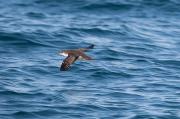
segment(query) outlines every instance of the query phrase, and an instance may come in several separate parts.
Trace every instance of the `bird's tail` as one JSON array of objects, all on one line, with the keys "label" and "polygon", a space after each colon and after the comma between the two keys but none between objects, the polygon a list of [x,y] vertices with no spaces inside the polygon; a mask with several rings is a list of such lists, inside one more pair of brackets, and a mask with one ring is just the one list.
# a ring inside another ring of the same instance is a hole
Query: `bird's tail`
[{"label": "bird's tail", "polygon": [[95,45],[93,44],[88,47],[86,48],[89,49],[93,49]]},{"label": "bird's tail", "polygon": [[88,46],[90,47],[82,48],[78,49],[82,51],[85,52],[89,50],[89,49],[93,49],[94,47],[93,43],[92,45]]}]

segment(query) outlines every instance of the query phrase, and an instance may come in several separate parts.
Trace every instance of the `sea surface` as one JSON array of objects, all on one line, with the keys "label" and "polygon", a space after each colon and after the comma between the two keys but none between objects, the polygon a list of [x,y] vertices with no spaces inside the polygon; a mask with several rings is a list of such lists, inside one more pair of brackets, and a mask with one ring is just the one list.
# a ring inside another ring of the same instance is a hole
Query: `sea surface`
[{"label": "sea surface", "polygon": [[[180,0],[0,0],[0,119],[180,119]],[[92,44],[96,46],[86,54],[94,59],[90,61],[78,61],[73,64],[69,71],[60,71],[59,68],[64,58],[57,53],[64,49],[71,49],[87,47]]]}]

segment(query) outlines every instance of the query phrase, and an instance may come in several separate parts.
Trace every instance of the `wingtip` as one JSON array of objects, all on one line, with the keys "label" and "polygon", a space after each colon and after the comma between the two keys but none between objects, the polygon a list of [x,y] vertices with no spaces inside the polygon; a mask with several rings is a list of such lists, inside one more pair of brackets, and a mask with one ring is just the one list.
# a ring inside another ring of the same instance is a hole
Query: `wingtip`
[{"label": "wingtip", "polygon": [[65,68],[61,66],[60,69],[60,71],[66,71],[70,68]]}]

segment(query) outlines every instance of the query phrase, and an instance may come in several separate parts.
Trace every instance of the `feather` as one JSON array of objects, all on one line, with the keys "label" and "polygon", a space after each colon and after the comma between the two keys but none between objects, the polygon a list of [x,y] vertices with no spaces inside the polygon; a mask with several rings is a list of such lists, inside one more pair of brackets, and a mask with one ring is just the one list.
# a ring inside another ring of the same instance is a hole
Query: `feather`
[{"label": "feather", "polygon": [[68,55],[63,61],[60,68],[61,71],[65,71],[69,69],[71,64],[72,64],[79,58],[73,55]]}]

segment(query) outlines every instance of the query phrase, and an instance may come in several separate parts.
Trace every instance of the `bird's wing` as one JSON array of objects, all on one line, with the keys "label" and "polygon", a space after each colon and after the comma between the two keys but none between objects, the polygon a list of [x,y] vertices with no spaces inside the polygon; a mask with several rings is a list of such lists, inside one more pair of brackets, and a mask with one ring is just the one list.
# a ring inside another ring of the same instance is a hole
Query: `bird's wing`
[{"label": "bird's wing", "polygon": [[61,71],[65,71],[69,69],[71,64],[72,64],[79,58],[73,55],[68,55],[63,61],[60,68]]},{"label": "bird's wing", "polygon": [[79,54],[83,59],[88,60],[92,60],[92,58],[88,56],[84,53],[83,52],[79,52]]}]

